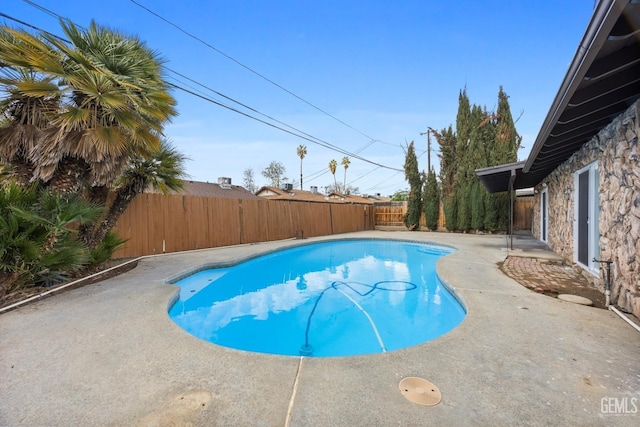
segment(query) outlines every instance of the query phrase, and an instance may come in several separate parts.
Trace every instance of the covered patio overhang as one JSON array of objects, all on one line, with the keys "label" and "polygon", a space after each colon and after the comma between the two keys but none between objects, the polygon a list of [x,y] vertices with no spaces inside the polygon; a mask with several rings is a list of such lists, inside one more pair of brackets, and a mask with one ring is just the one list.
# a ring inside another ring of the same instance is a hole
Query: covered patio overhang
[{"label": "covered patio overhang", "polygon": [[488,192],[494,193],[533,187],[535,185],[523,171],[525,161],[478,169],[474,171]]},{"label": "covered patio overhang", "polygon": [[480,181],[490,193],[494,193],[508,191],[510,198],[509,233],[511,250],[513,247],[513,211],[515,190],[533,187],[526,174],[523,173],[524,162],[517,162],[498,166],[479,169],[475,171]]}]

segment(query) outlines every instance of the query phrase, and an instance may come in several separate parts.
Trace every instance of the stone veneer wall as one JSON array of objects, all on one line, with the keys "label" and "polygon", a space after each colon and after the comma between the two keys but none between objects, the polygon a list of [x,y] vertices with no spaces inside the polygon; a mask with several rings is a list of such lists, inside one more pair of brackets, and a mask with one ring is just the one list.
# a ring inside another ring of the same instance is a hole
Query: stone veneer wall
[{"label": "stone veneer wall", "polygon": [[[548,246],[572,264],[574,251],[573,223],[575,214],[574,205],[575,199],[574,172],[597,160],[600,182],[599,186],[600,206],[599,218],[600,240],[600,259],[615,261],[612,265],[612,303],[640,318],[640,148],[638,139],[640,135],[640,100],[623,113],[555,170],[536,187],[536,200],[534,208],[534,236],[540,239],[540,192],[546,183],[548,192]],[[600,290],[604,291],[604,279],[606,270],[603,265],[598,278],[589,273],[585,274]]]}]

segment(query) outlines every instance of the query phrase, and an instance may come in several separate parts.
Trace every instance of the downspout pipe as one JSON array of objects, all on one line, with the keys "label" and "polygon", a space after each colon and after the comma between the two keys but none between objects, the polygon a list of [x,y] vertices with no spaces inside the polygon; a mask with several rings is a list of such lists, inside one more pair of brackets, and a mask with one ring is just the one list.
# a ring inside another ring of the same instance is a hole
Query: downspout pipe
[{"label": "downspout pipe", "polygon": [[611,265],[613,261],[609,260],[598,260],[594,258],[591,260],[594,262],[603,263],[607,265],[606,275],[605,280],[605,289],[606,307],[610,307],[611,284]]},{"label": "downspout pipe", "polygon": [[639,332],[640,332],[640,326],[633,322],[626,316],[614,306],[610,304],[611,284],[611,265],[613,261],[609,260],[598,260],[593,257],[593,262],[604,263],[607,265],[607,270],[606,272],[605,285],[606,307],[611,311],[612,311],[620,317],[626,322]]},{"label": "downspout pipe", "polygon": [[614,312],[626,322],[639,332],[640,332],[640,326],[633,322],[626,316],[621,312],[613,306],[609,306],[609,310]]}]

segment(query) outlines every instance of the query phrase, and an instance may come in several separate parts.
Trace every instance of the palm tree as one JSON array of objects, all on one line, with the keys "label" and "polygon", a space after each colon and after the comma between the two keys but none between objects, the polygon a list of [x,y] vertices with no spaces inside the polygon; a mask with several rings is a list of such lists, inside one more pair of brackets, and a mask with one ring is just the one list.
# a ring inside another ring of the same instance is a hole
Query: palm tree
[{"label": "palm tree", "polygon": [[39,180],[58,192],[75,192],[90,186],[112,186],[132,155],[146,155],[159,148],[163,124],[176,114],[175,101],[168,91],[168,87],[163,78],[162,60],[140,40],[91,23],[88,29],[80,30],[71,22],[61,21],[62,28],[67,38],[72,42],[68,45],[49,33],[31,34],[25,31],[2,28],[0,32],[0,62],[18,73],[27,71],[58,81],[59,87],[43,86],[40,91],[42,97],[61,100],[59,108],[45,123],[38,123],[42,134],[28,159],[33,169],[32,181]]},{"label": "palm tree", "polygon": [[102,221],[89,233],[85,231],[83,238],[90,248],[95,248],[116,224],[118,219],[137,195],[150,187],[165,194],[171,191],[180,191],[184,186],[183,178],[187,176],[184,170],[184,162],[188,159],[178,151],[166,140],[162,140],[159,148],[146,156],[135,156],[130,160],[128,165],[116,183],[115,197]]},{"label": "palm tree", "polygon": [[343,190],[345,194],[347,193],[346,180],[346,178],[347,170],[350,164],[350,161],[348,157],[346,156],[344,157],[343,158],[341,164],[343,165],[344,169],[344,177]]},{"label": "palm tree", "polygon": [[335,174],[337,167],[337,162],[335,159],[331,159],[329,163],[329,169],[332,174],[334,178],[334,188],[336,192],[339,192],[336,179]]},{"label": "palm tree", "polygon": [[52,77],[45,77],[24,69],[13,70],[3,69],[3,73],[0,77],[0,84],[9,95],[0,101],[0,112],[4,112],[0,126],[0,160],[11,172],[12,177],[21,185],[28,186],[33,177],[34,169],[31,159],[35,150],[43,136],[43,130],[49,126],[50,119],[58,110],[60,99],[60,93]]},{"label": "palm tree", "polygon": [[301,161],[300,164],[300,189],[303,190],[303,178],[302,165],[302,161],[306,155],[307,153],[307,147],[304,145],[299,145],[297,148],[297,154]]}]

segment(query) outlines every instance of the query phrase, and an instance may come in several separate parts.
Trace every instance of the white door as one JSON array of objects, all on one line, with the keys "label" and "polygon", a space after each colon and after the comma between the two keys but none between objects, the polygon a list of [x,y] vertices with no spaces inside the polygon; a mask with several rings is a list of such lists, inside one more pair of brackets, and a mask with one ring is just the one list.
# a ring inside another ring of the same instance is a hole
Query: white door
[{"label": "white door", "polygon": [[545,187],[540,194],[540,240],[548,244],[548,192]]},{"label": "white door", "polygon": [[598,191],[599,183],[599,177],[596,163],[593,163],[588,166],[576,172],[574,180],[575,184],[575,214],[574,237],[574,258],[577,263],[590,271],[597,272],[600,265],[593,260],[599,257],[599,195]]}]

